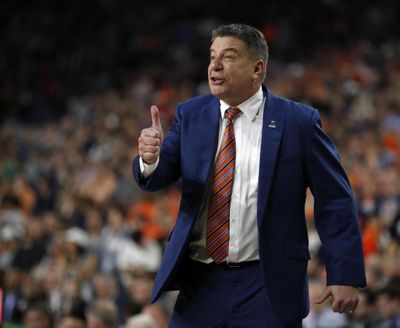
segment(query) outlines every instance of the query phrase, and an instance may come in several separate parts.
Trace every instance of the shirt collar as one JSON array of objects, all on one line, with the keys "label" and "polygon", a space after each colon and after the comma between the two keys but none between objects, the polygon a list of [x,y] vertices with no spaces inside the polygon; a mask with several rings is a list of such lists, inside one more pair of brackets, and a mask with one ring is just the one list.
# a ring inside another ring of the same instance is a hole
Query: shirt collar
[{"label": "shirt collar", "polygon": [[[241,111],[250,121],[254,120],[258,112],[263,101],[263,92],[261,86],[259,89],[254,95],[237,106]],[[220,100],[220,106],[221,118],[223,119],[225,115],[225,111],[229,108],[232,107],[222,100]]]}]

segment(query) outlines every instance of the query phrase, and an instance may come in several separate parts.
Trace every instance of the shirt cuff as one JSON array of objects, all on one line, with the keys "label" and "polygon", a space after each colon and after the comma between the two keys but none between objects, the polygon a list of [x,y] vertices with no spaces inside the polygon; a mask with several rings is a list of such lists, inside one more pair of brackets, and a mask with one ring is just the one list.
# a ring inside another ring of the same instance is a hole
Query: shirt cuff
[{"label": "shirt cuff", "polygon": [[144,163],[141,157],[140,157],[139,161],[141,174],[142,174],[144,178],[146,178],[150,176],[156,169],[158,165],[159,161],[159,156],[156,161],[156,162],[152,164],[148,164]]}]

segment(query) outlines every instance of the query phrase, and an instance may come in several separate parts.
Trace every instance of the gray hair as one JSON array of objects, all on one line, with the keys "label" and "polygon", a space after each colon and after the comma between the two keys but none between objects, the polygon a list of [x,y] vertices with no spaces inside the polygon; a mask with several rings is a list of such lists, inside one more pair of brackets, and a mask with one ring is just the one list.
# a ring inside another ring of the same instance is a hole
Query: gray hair
[{"label": "gray hair", "polygon": [[212,31],[211,40],[212,43],[217,37],[235,37],[241,40],[245,45],[251,56],[255,59],[260,59],[264,61],[266,66],[268,60],[269,52],[267,43],[263,34],[261,31],[251,26],[243,24],[231,24],[217,27]]}]

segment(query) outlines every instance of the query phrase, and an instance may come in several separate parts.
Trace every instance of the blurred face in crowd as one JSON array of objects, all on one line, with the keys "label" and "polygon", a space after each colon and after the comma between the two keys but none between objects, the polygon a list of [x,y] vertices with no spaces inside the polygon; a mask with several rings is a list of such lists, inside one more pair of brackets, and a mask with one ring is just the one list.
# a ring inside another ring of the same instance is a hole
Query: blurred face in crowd
[{"label": "blurred face in crowd", "polygon": [[110,328],[117,327],[118,318],[118,314],[116,306],[113,302],[105,300],[98,300],[91,304],[86,314],[87,328]]},{"label": "blurred face in crowd", "polygon": [[104,275],[98,274],[93,278],[93,286],[95,293],[98,298],[106,298],[111,299],[117,292],[117,287],[115,282],[112,278]]},{"label": "blurred face in crowd", "polygon": [[24,327],[27,328],[51,328],[51,324],[49,316],[43,311],[38,309],[29,309],[24,316],[24,321],[23,319]]},{"label": "blurred face in crowd", "polygon": [[238,105],[256,93],[260,86],[263,80],[264,62],[261,60],[257,60],[252,58],[243,41],[235,37],[216,37],[210,48],[210,61],[208,69],[208,78],[210,90],[213,95],[221,99],[232,106]]},{"label": "blurred face in crowd", "polygon": [[101,321],[96,315],[89,313],[86,318],[87,322],[87,327],[90,328],[106,328]]},{"label": "blurred face in crowd", "polygon": [[383,294],[378,297],[378,307],[380,312],[384,318],[389,318],[394,316],[400,314],[400,299],[396,297],[391,297],[387,294]]},{"label": "blurred face in crowd", "polygon": [[58,328],[85,328],[85,324],[84,321],[77,318],[71,317],[67,317],[63,319],[62,320],[58,326]]},{"label": "blurred face in crowd", "polygon": [[21,273],[16,270],[12,268],[7,269],[9,270],[5,270],[3,281],[4,281],[4,288],[8,291],[13,291],[19,288],[22,276]]},{"label": "blurred face in crowd", "polygon": [[148,304],[151,297],[151,293],[153,288],[153,280],[148,277],[129,277],[129,275],[126,275],[125,282],[125,286],[133,299],[139,304],[143,305]]}]

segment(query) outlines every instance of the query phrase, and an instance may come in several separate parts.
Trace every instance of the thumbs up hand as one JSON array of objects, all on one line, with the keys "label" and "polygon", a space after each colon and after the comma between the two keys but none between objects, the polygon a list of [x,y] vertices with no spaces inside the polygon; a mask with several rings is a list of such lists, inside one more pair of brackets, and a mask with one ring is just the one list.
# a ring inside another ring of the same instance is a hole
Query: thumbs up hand
[{"label": "thumbs up hand", "polygon": [[161,124],[159,110],[154,104],[151,108],[152,127],[143,129],[140,136],[138,140],[138,144],[139,156],[142,158],[143,162],[149,165],[155,163],[159,156],[160,152],[160,147],[163,141],[163,132]]}]

